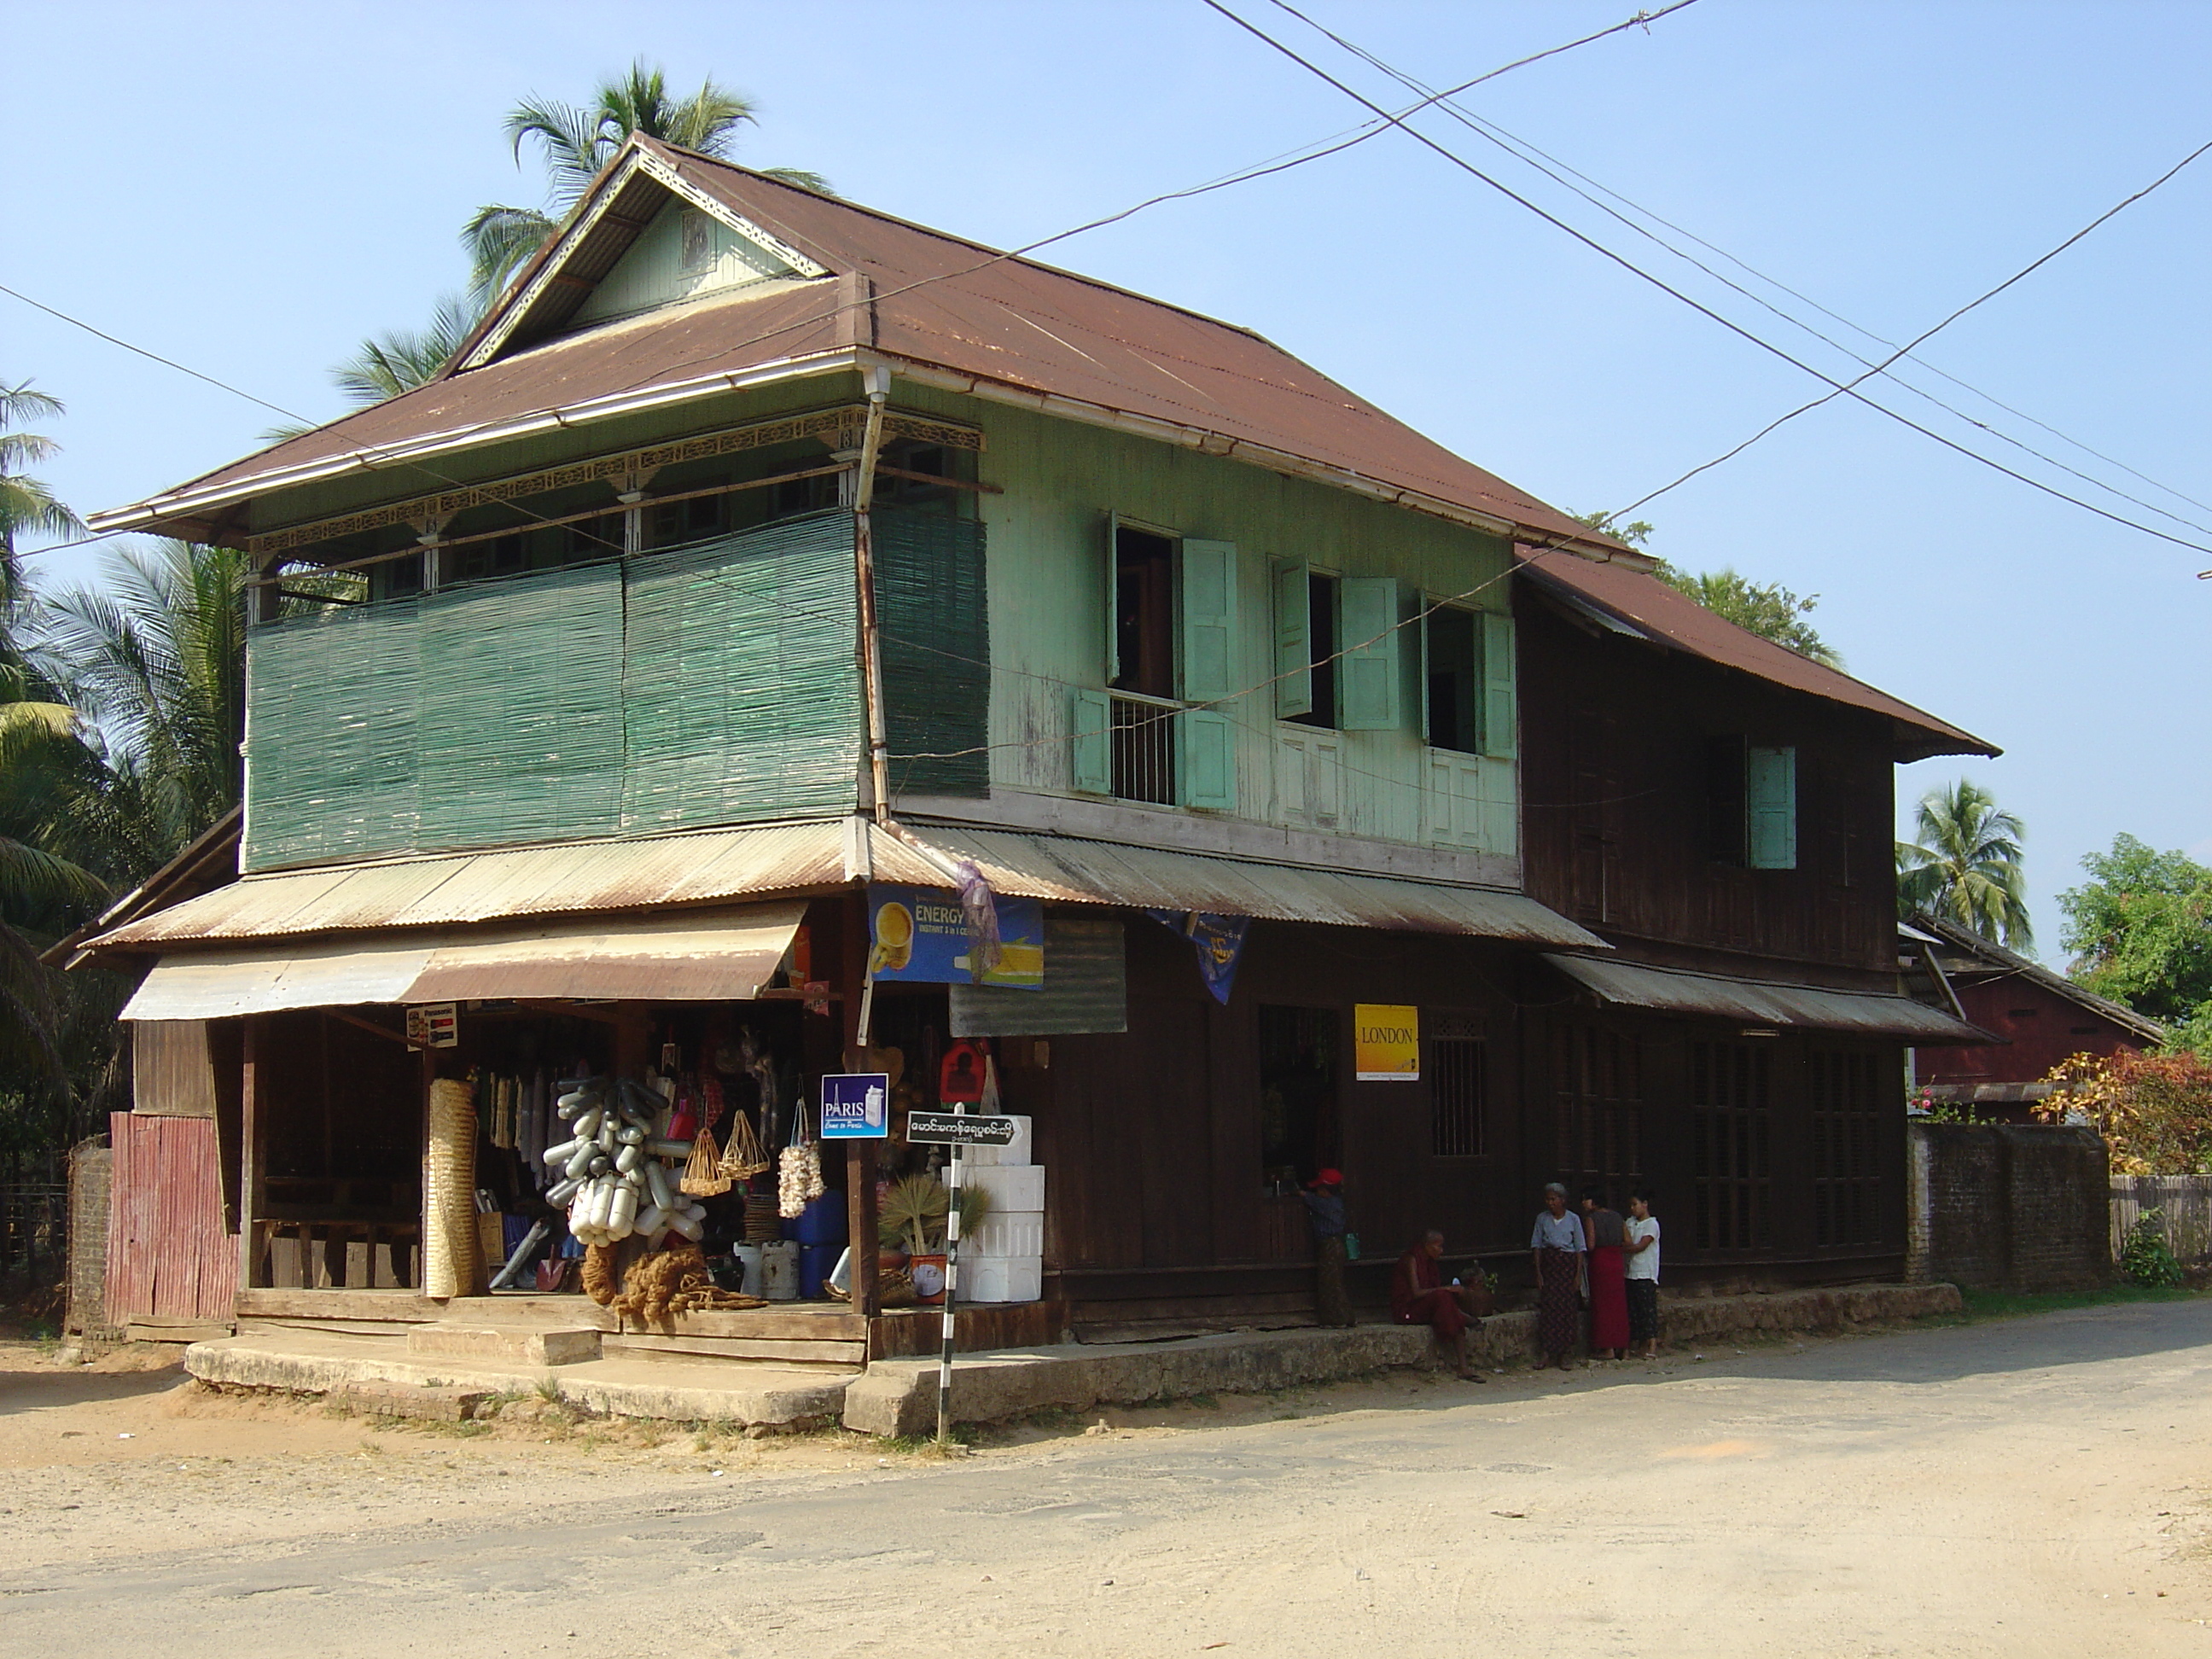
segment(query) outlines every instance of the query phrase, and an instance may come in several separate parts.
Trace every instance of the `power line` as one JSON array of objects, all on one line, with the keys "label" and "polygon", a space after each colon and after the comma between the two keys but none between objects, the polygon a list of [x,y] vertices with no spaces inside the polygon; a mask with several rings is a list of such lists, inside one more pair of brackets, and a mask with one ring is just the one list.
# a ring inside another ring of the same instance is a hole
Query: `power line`
[{"label": "power line", "polygon": [[305,421],[310,417],[276,404],[222,380],[101,330],[90,324],[34,299],[10,287],[0,283],[1,291],[39,310],[92,334],[112,344],[173,369],[289,418]]},{"label": "power line", "polygon": [[1634,276],[1665,293],[1753,345],[1903,426],[1991,470],[2107,520],[2193,551],[2212,554],[2212,545],[2190,541],[2107,510],[2006,465],[1883,404],[1765,339],[1572,226],[1390,112],[1216,0],[1203,0],[1204,3],[1332,87],[1366,107],[1454,165]]},{"label": "power line", "polygon": [[[1477,115],[1447,95],[1436,106],[1480,137],[1585,201],[1632,232],[1744,297],[1771,314],[1862,365],[1875,369],[1875,360],[1847,345],[1707,264],[1599,198],[1598,191],[1882,347],[1898,349],[1892,342],[1750,265],[1735,255],[1622,195],[1486,118]],[[2121,501],[2211,538],[2212,527],[2130,493],[2015,437],[1893,372],[1893,358],[1878,368],[1887,380],[2000,441]],[[2205,513],[2212,513],[2211,506],[2142,472],[1915,356],[1905,347],[1896,355],[2059,439],[2063,442]],[[1427,84],[1316,21],[1285,0],[1272,3],[1347,52],[1416,92],[1431,92]]]}]

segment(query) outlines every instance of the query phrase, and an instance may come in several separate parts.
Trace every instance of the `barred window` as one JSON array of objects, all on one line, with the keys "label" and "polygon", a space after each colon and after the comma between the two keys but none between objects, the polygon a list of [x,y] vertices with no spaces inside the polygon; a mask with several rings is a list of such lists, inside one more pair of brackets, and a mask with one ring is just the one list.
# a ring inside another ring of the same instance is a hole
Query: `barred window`
[{"label": "barred window", "polygon": [[1486,1115],[1486,1044],[1479,1039],[1438,1038],[1430,1043],[1432,1154],[1438,1157],[1475,1157],[1485,1152],[1485,1121]]}]

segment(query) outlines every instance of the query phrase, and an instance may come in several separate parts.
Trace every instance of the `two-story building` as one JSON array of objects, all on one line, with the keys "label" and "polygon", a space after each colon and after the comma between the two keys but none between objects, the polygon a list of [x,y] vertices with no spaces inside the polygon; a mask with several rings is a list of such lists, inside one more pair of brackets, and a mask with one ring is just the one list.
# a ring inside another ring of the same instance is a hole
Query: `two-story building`
[{"label": "two-story building", "polygon": [[[1006,1110],[1030,1115],[1044,1181],[1042,1298],[1054,1327],[1303,1317],[1312,1292],[1299,1183],[1338,1165],[1370,1260],[1433,1226],[1512,1270],[1545,1180],[1660,1184],[1671,1275],[1872,1277],[1900,1261],[1902,1048],[1973,1033],[1899,993],[1889,848],[1893,762],[1988,744],[1702,612],[1649,575],[1650,561],[1445,451],[1247,330],[636,138],[434,382],[98,521],[243,547],[258,561],[238,882],[112,925],[97,953],[155,963],[128,1015],[204,1063],[242,1288],[417,1286],[427,1079],[473,1068],[490,1083],[470,1182],[519,1213],[546,1211],[501,1081],[592,1070],[714,1075],[771,1149],[850,1048],[896,1048],[917,1103],[952,1042],[989,1041]],[[972,983],[978,876],[1008,948],[998,983]],[[454,1047],[409,1048],[399,1011],[451,1003]],[[871,1236],[875,1165],[860,1151],[842,1166],[857,1237]],[[951,929],[934,971],[913,930]]]}]

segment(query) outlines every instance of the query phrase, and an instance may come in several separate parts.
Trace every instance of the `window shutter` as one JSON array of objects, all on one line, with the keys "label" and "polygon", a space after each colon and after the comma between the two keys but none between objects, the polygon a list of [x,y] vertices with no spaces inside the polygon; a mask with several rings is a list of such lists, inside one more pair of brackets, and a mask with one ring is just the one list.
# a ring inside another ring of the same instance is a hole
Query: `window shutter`
[{"label": "window shutter", "polygon": [[1796,752],[1794,747],[1753,746],[1747,750],[1747,800],[1749,867],[1762,869],[1796,869],[1797,863],[1796,826]]},{"label": "window shutter", "polygon": [[1104,519],[1103,636],[1102,641],[1104,684],[1110,687],[1120,678],[1121,671],[1118,655],[1118,514],[1109,511]]},{"label": "window shutter", "polygon": [[1313,713],[1314,702],[1310,628],[1310,578],[1309,568],[1302,562],[1278,563],[1273,569],[1275,712],[1279,719]]},{"label": "window shutter", "polygon": [[1483,683],[1481,741],[1483,752],[1494,757],[1510,758],[1517,753],[1517,713],[1516,639],[1513,618],[1509,614],[1485,611],[1481,618],[1481,659]]},{"label": "window shutter", "polygon": [[1232,543],[1186,539],[1182,543],[1181,603],[1182,622],[1182,696],[1188,701],[1202,702],[1227,697],[1236,690],[1235,622],[1237,590],[1236,548]]},{"label": "window shutter", "polygon": [[1103,692],[1079,690],[1073,692],[1071,723],[1072,745],[1071,787],[1079,792],[1103,795],[1112,793],[1110,742],[1110,698]]},{"label": "window shutter", "polygon": [[1340,584],[1340,727],[1345,731],[1391,729],[1400,725],[1400,619],[1397,581],[1391,578],[1345,579]]},{"label": "window shutter", "polygon": [[1179,751],[1177,772],[1182,788],[1182,805],[1224,811],[1234,811],[1236,804],[1235,725],[1226,715],[1203,710],[1183,710],[1176,716]]}]

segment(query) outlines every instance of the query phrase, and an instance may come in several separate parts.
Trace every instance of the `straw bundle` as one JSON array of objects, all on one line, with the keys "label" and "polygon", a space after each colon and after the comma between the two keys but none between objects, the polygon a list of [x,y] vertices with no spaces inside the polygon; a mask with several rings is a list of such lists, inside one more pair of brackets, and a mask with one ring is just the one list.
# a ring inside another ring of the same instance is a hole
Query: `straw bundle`
[{"label": "straw bundle", "polygon": [[423,1294],[432,1298],[450,1298],[474,1290],[479,1275],[477,1234],[474,1196],[474,1152],[477,1133],[471,1085],[457,1079],[437,1079],[430,1086],[428,1148],[426,1158]]},{"label": "straw bundle", "polygon": [[700,1197],[716,1196],[729,1191],[733,1179],[720,1169],[721,1159],[710,1128],[703,1121],[696,1131],[687,1164],[679,1182],[679,1190],[685,1194]]}]

